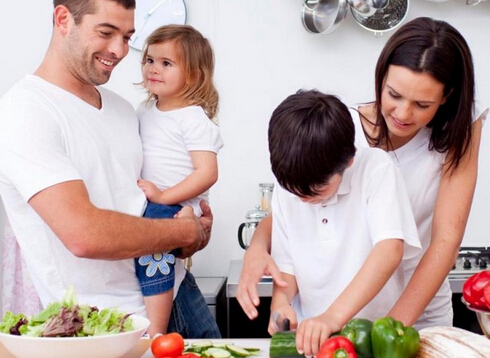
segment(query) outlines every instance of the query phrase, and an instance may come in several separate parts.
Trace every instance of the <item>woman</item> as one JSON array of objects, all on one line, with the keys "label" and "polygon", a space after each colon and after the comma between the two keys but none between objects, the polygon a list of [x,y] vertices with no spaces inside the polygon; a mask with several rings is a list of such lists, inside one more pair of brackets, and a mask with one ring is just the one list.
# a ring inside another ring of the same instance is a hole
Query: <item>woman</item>
[{"label": "woman", "polygon": [[[446,278],[454,263],[461,243],[469,214],[477,176],[478,154],[483,120],[488,110],[474,121],[474,72],[471,54],[466,42],[459,32],[448,23],[427,18],[416,18],[403,26],[391,36],[381,53],[376,68],[376,102],[363,105],[352,111],[357,128],[357,145],[367,145],[381,148],[389,152],[402,171],[416,220],[423,251],[419,258],[403,262],[407,285],[402,295],[388,314],[406,325],[416,325],[417,329],[437,325],[452,325],[451,291]],[[246,314],[252,319],[258,314],[255,307],[259,302],[255,286],[263,273],[272,275],[279,287],[285,284],[268,253],[270,242],[271,218],[262,220],[246,253],[237,294],[237,298]]]}]

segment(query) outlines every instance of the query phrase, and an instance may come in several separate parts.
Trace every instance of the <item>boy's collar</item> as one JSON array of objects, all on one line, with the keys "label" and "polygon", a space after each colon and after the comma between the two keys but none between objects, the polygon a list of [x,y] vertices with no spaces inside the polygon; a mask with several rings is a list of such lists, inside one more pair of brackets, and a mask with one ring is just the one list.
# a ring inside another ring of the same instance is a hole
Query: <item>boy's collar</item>
[{"label": "boy's collar", "polygon": [[352,177],[354,173],[355,170],[354,170],[356,162],[354,159],[354,163],[344,171],[341,182],[337,191],[337,192],[328,199],[327,200],[322,202],[321,205],[326,206],[331,205],[337,203],[339,194],[340,195],[344,195],[349,193],[351,189]]}]

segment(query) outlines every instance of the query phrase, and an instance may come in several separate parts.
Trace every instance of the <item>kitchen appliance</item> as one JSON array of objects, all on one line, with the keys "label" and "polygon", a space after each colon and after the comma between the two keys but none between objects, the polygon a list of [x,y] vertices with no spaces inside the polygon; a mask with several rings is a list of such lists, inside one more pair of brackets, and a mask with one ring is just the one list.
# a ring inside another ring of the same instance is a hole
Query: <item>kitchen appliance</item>
[{"label": "kitchen appliance", "polygon": [[327,34],[333,32],[339,25],[342,20],[346,17],[348,5],[346,0],[306,0],[303,4],[301,13],[303,24],[306,30],[311,33],[318,34],[322,33]]},{"label": "kitchen appliance", "polygon": [[462,296],[462,288],[466,280],[471,276],[476,273],[490,268],[490,247],[461,247],[458,256],[454,265],[448,276],[448,278],[453,295],[452,299],[454,316],[453,322],[455,327],[463,328],[476,333],[482,334],[482,332],[475,313],[468,310],[461,300]]},{"label": "kitchen appliance", "polygon": [[259,223],[262,219],[268,215],[268,212],[261,209],[260,204],[253,209],[247,212],[245,217],[246,221],[240,224],[238,230],[238,240],[239,244],[242,248],[246,250],[249,245],[256,227],[257,227]]}]

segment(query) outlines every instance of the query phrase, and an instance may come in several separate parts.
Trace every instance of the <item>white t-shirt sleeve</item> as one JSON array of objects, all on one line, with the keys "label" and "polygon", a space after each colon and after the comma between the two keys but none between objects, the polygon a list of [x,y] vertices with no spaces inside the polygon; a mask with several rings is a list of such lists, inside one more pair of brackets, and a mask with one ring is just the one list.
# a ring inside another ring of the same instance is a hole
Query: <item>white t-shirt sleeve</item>
[{"label": "white t-shirt sleeve", "polygon": [[59,124],[53,119],[56,114],[50,112],[48,108],[39,106],[35,104],[22,102],[14,105],[7,106],[8,110],[2,114],[16,120],[2,121],[2,135],[0,140],[2,171],[16,187],[23,198],[27,201],[34,195],[44,189],[65,181],[81,179],[81,175],[73,166],[67,155]]},{"label": "white t-shirt sleeve", "polygon": [[196,115],[187,116],[182,124],[182,132],[183,138],[187,151],[210,151],[216,153],[223,147],[223,143],[218,126],[209,119],[201,108],[199,108],[200,112],[196,110]]},{"label": "white t-shirt sleeve", "polygon": [[282,273],[283,272],[294,275],[293,263],[290,250],[289,240],[286,233],[287,231],[285,219],[282,211],[282,207],[281,203],[285,198],[288,192],[286,191],[275,181],[271,204],[273,221],[271,247],[271,255]]},{"label": "white t-shirt sleeve", "polygon": [[377,242],[387,239],[404,239],[404,259],[408,259],[420,253],[421,247],[416,225],[404,181],[399,170],[393,162],[388,158],[368,172],[367,183],[369,196],[367,199],[368,211],[367,209],[369,231],[370,231],[374,246]]}]

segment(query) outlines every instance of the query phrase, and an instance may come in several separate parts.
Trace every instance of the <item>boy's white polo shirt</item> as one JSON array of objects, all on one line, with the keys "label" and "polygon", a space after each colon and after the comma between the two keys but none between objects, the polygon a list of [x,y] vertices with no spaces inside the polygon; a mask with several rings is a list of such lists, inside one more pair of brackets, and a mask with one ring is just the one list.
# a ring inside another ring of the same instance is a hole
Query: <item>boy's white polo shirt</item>
[{"label": "boy's white polo shirt", "polygon": [[[292,305],[300,320],[322,314],[334,301],[354,277],[377,242],[387,239],[397,238],[405,241],[404,259],[417,255],[421,248],[410,204],[403,179],[388,154],[381,150],[370,148],[359,148],[356,153],[353,164],[345,171],[337,193],[324,203],[312,204],[302,202],[300,198],[286,191],[276,183],[272,201],[273,224],[272,239],[272,255],[281,271],[296,276],[299,293]],[[405,284],[402,270],[398,269],[375,298],[355,316],[374,319],[385,316],[401,293]]]}]

